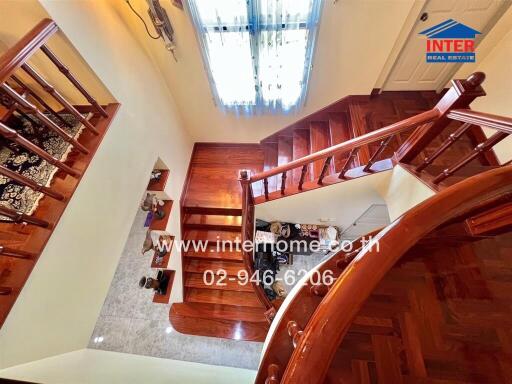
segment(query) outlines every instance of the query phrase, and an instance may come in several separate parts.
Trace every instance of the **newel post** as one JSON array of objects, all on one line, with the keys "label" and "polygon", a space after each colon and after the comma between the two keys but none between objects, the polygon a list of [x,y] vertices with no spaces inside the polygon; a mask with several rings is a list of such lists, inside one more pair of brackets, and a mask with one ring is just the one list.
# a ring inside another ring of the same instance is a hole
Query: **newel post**
[{"label": "newel post", "polygon": [[477,98],[486,94],[481,85],[485,79],[485,74],[482,72],[475,72],[464,80],[452,80],[452,85],[445,94],[433,108],[439,112],[439,118],[432,123],[423,125],[417,128],[395,154],[395,161],[399,162],[408,163],[412,161],[433,139],[439,135],[450,121],[447,116],[451,109],[468,108],[472,101]]}]

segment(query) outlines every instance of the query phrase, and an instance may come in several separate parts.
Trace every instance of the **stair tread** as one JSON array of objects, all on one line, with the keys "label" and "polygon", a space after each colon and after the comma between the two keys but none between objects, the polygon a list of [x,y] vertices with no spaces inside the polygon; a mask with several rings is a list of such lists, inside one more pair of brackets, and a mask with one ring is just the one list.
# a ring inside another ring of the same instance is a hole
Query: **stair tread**
[{"label": "stair tread", "polygon": [[182,211],[186,214],[214,215],[221,215],[242,216],[242,208],[216,207],[210,207],[200,206],[184,205]]},{"label": "stair tread", "polygon": [[210,242],[225,241],[229,240],[234,241],[241,238],[241,231],[225,230],[217,230],[195,229],[186,229],[183,234],[183,240],[207,240]]},{"label": "stair tread", "polygon": [[201,273],[194,273],[186,272],[184,282],[185,287],[190,288],[213,289],[244,292],[253,292],[252,285],[251,287],[250,283],[244,284],[237,278],[232,276],[223,280],[219,276],[215,276],[212,280],[212,276],[205,276]]},{"label": "stair tread", "polygon": [[[287,165],[293,158],[293,140],[291,136],[279,136],[278,141],[278,166]],[[277,189],[280,189],[282,181],[281,177],[277,177]],[[286,186],[292,185],[292,178],[288,177],[286,180]]]},{"label": "stair tread", "polygon": [[[310,134],[309,130],[305,129],[296,129],[293,133],[293,160],[295,160],[306,156],[310,154]],[[302,169],[298,168],[293,170],[293,180],[294,184],[299,183]],[[310,170],[306,176],[305,181],[311,180],[311,175]]]},{"label": "stair tread", "polygon": [[236,276],[240,271],[245,270],[243,263],[238,262],[236,261],[212,260],[196,259],[198,260],[190,259],[186,259],[183,267],[185,272],[203,273],[207,271],[212,271],[217,274],[217,271],[224,270],[228,276]]},{"label": "stair tread", "polygon": [[216,247],[211,247],[203,251],[199,251],[189,250],[182,253],[184,257],[189,258],[203,259],[212,260],[218,260],[239,261],[243,261],[243,256],[241,251],[217,251]]},{"label": "stair tread", "polygon": [[[329,127],[328,123],[323,121],[310,123],[310,152],[314,153],[331,146],[330,141],[330,134]],[[313,163],[313,172],[314,178],[318,178],[322,170],[324,164],[324,160],[318,160]],[[331,173],[332,172],[328,172],[327,175]]]},{"label": "stair tread", "polygon": [[[264,171],[269,170],[277,167],[278,163],[278,146],[277,142],[272,142],[270,143],[266,143],[262,144],[263,151],[264,155]],[[268,179],[269,190],[275,191],[277,187],[277,177],[273,176]]]},{"label": "stair tread", "polygon": [[217,215],[188,214],[185,217],[183,222],[186,228],[205,229],[212,227],[216,229],[240,230],[241,226],[241,216]]},{"label": "stair tread", "polygon": [[225,270],[228,276],[236,276],[240,271],[245,270],[243,263],[232,261],[215,261],[200,259],[186,259],[183,267],[185,272],[203,273],[206,271],[212,271],[215,273],[220,270]]},{"label": "stair tread", "polygon": [[228,320],[254,322],[267,322],[264,315],[264,311],[260,308],[220,304],[202,303],[176,303],[171,308],[171,313],[177,315],[198,318],[208,318]]},{"label": "stair tread", "polygon": [[[351,135],[349,121],[348,122],[349,116],[345,113],[333,113],[329,115],[329,127],[330,133],[331,145],[336,145],[351,139]],[[347,153],[334,156],[334,166],[337,171],[340,171],[344,164],[345,160],[348,156],[348,153]]]},{"label": "stair tread", "polygon": [[244,316],[227,308],[232,306],[226,306],[222,309],[218,309],[219,305],[217,304],[212,307],[204,307],[199,303],[175,303],[171,307],[169,319],[174,329],[181,333],[201,336],[214,337],[238,340],[257,341],[264,342],[269,327],[268,323],[261,321],[243,321],[236,319],[230,319],[230,317],[236,316],[252,318],[247,315]]},{"label": "stair tread", "polygon": [[186,290],[184,297],[184,302],[210,303],[232,305],[248,307],[264,308],[254,292],[241,292],[222,290],[214,290],[194,288],[191,288]]}]

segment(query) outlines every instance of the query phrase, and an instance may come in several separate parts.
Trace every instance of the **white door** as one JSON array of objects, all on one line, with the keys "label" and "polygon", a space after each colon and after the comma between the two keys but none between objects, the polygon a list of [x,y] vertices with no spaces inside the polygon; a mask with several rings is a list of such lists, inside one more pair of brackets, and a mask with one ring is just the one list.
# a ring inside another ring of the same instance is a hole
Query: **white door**
[{"label": "white door", "polygon": [[[450,19],[457,21],[481,32],[482,36],[477,34],[476,45],[492,27],[510,5],[511,1],[497,0],[429,0],[420,14],[417,21],[388,76],[382,89],[388,91],[411,90],[437,90],[442,88],[453,76],[461,64],[457,63],[426,63],[426,37],[418,33],[422,31]],[[420,17],[425,11],[428,15],[428,19],[423,22]],[[476,52],[476,59],[478,62],[478,52]]]}]

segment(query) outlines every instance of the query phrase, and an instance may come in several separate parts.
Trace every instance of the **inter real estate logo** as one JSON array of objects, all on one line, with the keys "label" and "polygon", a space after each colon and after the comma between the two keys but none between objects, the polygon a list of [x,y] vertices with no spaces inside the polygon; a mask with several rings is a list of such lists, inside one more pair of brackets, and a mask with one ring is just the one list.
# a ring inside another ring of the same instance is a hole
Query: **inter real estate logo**
[{"label": "inter real estate logo", "polygon": [[482,33],[452,19],[450,19],[423,31],[419,34],[427,36],[426,44],[426,63],[471,62],[475,62],[475,36]]}]

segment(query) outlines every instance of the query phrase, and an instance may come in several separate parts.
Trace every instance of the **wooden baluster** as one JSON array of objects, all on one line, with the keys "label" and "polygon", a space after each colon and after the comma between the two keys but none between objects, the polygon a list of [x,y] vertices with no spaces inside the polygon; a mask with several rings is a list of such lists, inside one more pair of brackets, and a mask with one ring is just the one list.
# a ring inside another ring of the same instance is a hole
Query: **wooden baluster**
[{"label": "wooden baluster", "polygon": [[455,132],[449,135],[449,136],[435,152],[426,158],[424,160],[416,169],[417,172],[420,172],[430,165],[434,161],[451,146],[471,127],[471,124],[465,123],[458,128]]},{"label": "wooden baluster", "polygon": [[45,115],[34,105],[29,102],[22,97],[8,85],[5,83],[1,85],[2,89],[20,105],[35,114],[38,119],[47,127],[54,132],[59,135],[62,139],[78,149],[78,150],[84,154],[88,154],[90,152],[83,145],[79,143],[72,137],[68,134]]},{"label": "wooden baluster", "polygon": [[346,160],[339,175],[339,179],[345,179],[345,175],[348,170],[350,165],[358,153],[359,147],[352,149],[350,153],[348,158]]},{"label": "wooden baluster", "polygon": [[71,82],[96,110],[98,112],[104,117],[108,117],[108,114],[106,112],[98,103],[85,89],[77,79],[71,74],[69,70],[57,57],[46,45],[42,45],[41,49],[44,53],[52,62],[59,70]]},{"label": "wooden baluster", "polygon": [[287,176],[287,172],[286,171],[282,173],[281,188],[281,195],[283,195],[285,194],[286,180]]},{"label": "wooden baluster", "polygon": [[433,180],[433,184],[438,184],[456,172],[486,151],[487,151],[507,137],[508,137],[508,134],[504,132],[497,132],[484,142],[476,146],[473,151],[464,157],[458,162],[452,166],[446,169]]},{"label": "wooden baluster", "polygon": [[300,341],[300,340],[303,335],[303,331],[295,321],[289,321],[287,324],[287,330],[289,335],[292,339],[292,343],[294,348],[296,348],[296,347]]},{"label": "wooden baluster", "polygon": [[71,114],[78,120],[89,130],[95,135],[98,135],[99,133],[91,123],[71,104],[49,83],[36,71],[28,64],[23,64],[21,68],[49,94],[54,98]]},{"label": "wooden baluster", "polygon": [[328,171],[331,162],[333,157],[331,156],[330,156],[325,159],[319,178],[317,182],[320,186],[321,184],[322,186],[323,180]]},{"label": "wooden baluster", "polygon": [[268,367],[267,371],[268,375],[265,381],[265,384],[279,384],[280,380],[279,379],[279,366],[275,364],[270,364]]},{"label": "wooden baluster", "polygon": [[0,294],[1,296],[5,296],[10,295],[13,291],[14,290],[10,287],[0,287]]},{"label": "wooden baluster", "polygon": [[264,191],[265,199],[267,200],[269,199],[268,182],[268,178],[265,178],[263,181],[264,187]]},{"label": "wooden baluster", "polygon": [[[250,175],[250,170],[242,169],[244,170],[239,170],[238,180],[240,181],[242,189],[242,245],[246,241],[253,241],[254,229],[254,200]],[[260,302],[264,305],[267,310],[274,307],[266,295],[262,286],[254,281],[250,281],[251,285],[257,296]],[[253,252],[249,251],[243,250],[242,254],[244,267],[250,277],[255,273]]]},{"label": "wooden baluster", "polygon": [[5,167],[0,165],[0,174],[9,178],[13,180],[22,185],[27,186],[32,189],[54,198],[60,201],[64,200],[64,196],[59,193],[53,191],[49,188],[45,186],[39,184],[27,177],[12,171]]},{"label": "wooden baluster", "polygon": [[485,78],[485,74],[481,72],[475,72],[469,76],[466,80],[453,80],[452,85],[438,103],[434,109],[439,113],[438,118],[430,124],[425,124],[416,129],[395,153],[395,159],[403,163],[410,164],[430,143],[435,138],[444,130],[449,122],[448,114],[452,108],[468,107],[475,98],[486,95],[481,86]]},{"label": "wooden baluster", "polygon": [[395,136],[389,136],[389,137],[382,141],[378,149],[372,156],[369,161],[363,169],[363,172],[367,172],[371,171],[371,168],[375,163],[379,157],[384,151],[388,146],[391,141],[394,137]]},{"label": "wooden baluster", "polygon": [[11,78],[21,87],[27,92],[29,96],[36,100],[45,110],[53,115],[57,119],[62,123],[68,126],[68,127],[72,127],[73,125],[67,121],[58,113],[52,108],[34,91],[30,87],[24,83],[16,76],[12,74]]},{"label": "wooden baluster", "polygon": [[77,177],[81,175],[79,173],[68,166],[59,161],[37,146],[20,135],[14,130],[8,127],[0,122],[0,135],[12,141],[30,151],[36,154],[43,159],[61,170],[72,176]]},{"label": "wooden baluster", "polygon": [[303,183],[304,183],[307,172],[308,167],[309,165],[307,164],[305,165],[303,165],[301,172],[300,181],[299,179],[298,189],[301,190],[303,189]]},{"label": "wooden baluster", "polygon": [[32,259],[36,256],[34,254],[24,251],[14,249],[2,246],[0,246],[0,255],[16,258],[25,259]]},{"label": "wooden baluster", "polygon": [[0,205],[0,215],[7,216],[16,223],[21,223],[25,222],[26,223],[31,224],[45,228],[47,228],[51,225],[49,223],[43,220],[35,218],[9,208]]}]

